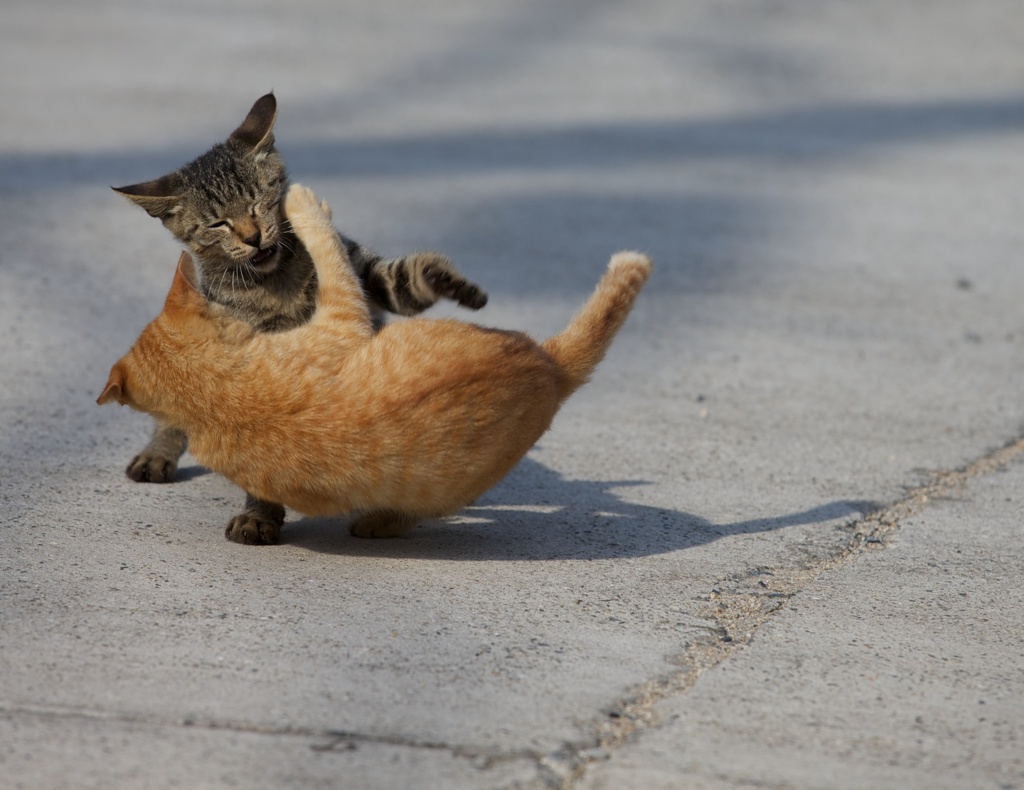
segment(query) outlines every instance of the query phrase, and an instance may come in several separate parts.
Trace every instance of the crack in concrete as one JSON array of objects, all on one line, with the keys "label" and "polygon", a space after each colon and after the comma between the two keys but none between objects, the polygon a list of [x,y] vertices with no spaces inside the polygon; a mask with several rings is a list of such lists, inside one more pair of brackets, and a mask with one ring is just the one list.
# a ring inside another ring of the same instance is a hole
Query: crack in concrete
[{"label": "crack in concrete", "polygon": [[728,659],[749,644],[757,630],[823,573],[852,561],[863,552],[887,548],[890,537],[904,520],[922,511],[936,500],[948,498],[975,479],[1004,469],[1024,456],[1024,436],[1020,436],[957,469],[932,472],[930,482],[909,489],[904,497],[888,505],[877,508],[846,527],[851,537],[832,554],[793,568],[760,567],[747,574],[720,580],[707,595],[706,604],[699,614],[716,623],[709,635],[693,642],[680,654],[669,660],[679,668],[668,674],[643,683],[607,711],[594,725],[596,735],[592,743],[575,751],[568,745],[561,750],[561,771],[543,778],[543,787],[569,790],[581,780],[590,765],[612,756],[613,750],[639,735],[643,730],[659,726],[660,721],[655,707],[661,700],[687,693],[695,684],[702,673]]}]

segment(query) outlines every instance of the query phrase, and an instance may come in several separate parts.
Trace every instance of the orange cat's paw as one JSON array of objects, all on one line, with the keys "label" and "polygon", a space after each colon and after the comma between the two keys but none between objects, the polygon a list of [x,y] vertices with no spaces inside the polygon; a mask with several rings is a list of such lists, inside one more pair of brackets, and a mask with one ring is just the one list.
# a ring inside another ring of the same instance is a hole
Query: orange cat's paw
[{"label": "orange cat's paw", "polygon": [[266,506],[246,511],[233,517],[229,522],[225,531],[225,535],[230,541],[251,545],[272,545],[278,542],[285,515],[284,508],[279,505],[273,505],[269,503],[262,503]]},{"label": "orange cat's paw", "polygon": [[319,201],[313,191],[298,183],[290,185],[285,197],[285,214],[293,225],[298,221],[325,221],[329,223],[331,219],[331,210],[326,201]]},{"label": "orange cat's paw", "polygon": [[420,521],[415,517],[391,511],[379,511],[362,515],[351,524],[350,531],[352,535],[364,538],[379,538],[398,537],[406,534]]}]

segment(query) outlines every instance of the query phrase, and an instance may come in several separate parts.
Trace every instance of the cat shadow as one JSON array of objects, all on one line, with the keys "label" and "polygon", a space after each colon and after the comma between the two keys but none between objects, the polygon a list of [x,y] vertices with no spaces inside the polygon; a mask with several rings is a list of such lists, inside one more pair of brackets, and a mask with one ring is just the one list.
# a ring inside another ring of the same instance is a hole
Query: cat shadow
[{"label": "cat shadow", "polygon": [[305,517],[285,524],[281,543],[312,551],[336,555],[441,560],[591,560],[659,555],[712,542],[726,536],[765,532],[802,524],[857,519],[878,509],[874,502],[838,501],[784,515],[717,524],[695,514],[629,502],[616,492],[624,488],[649,485],[646,481],[593,481],[569,480],[535,460],[526,457],[507,479],[451,519],[426,521],[404,538],[372,540],[350,536],[347,518]]},{"label": "cat shadow", "polygon": [[195,465],[187,467],[179,467],[171,484],[184,483],[211,474],[210,470],[199,465]]}]

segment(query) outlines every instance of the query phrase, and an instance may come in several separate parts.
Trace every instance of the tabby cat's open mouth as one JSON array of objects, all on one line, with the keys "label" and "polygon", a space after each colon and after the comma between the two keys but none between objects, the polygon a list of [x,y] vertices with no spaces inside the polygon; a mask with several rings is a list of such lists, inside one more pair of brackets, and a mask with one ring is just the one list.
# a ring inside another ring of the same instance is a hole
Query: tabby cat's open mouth
[{"label": "tabby cat's open mouth", "polygon": [[274,257],[278,250],[278,245],[273,245],[273,246],[259,250],[249,259],[248,263],[256,268],[260,268],[261,264],[269,264]]}]

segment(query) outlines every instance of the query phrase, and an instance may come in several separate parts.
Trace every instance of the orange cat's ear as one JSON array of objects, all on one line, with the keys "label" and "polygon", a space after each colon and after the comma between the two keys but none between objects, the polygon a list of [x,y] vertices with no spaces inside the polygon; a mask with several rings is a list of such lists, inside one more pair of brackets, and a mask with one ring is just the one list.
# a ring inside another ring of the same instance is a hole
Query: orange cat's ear
[{"label": "orange cat's ear", "polygon": [[122,364],[119,360],[112,368],[105,388],[97,400],[97,405],[104,405],[115,400],[122,406],[125,402],[125,378]]},{"label": "orange cat's ear", "polygon": [[256,100],[242,124],[229,136],[229,142],[235,142],[257,153],[268,151],[274,144],[272,129],[276,119],[277,105],[276,98],[271,92]]},{"label": "orange cat's ear", "polygon": [[179,192],[180,186],[176,176],[172,174],[150,181],[122,187],[111,187],[117,192],[125,196],[144,209],[153,217],[163,219],[174,213],[180,202]]},{"label": "orange cat's ear", "polygon": [[194,262],[191,256],[186,252],[182,252],[178,262],[178,274],[190,288],[194,292],[199,292],[199,280]]},{"label": "orange cat's ear", "polygon": [[196,309],[204,305],[206,301],[199,291],[198,278],[193,260],[188,253],[182,252],[165,304],[165,308],[187,309]]}]

